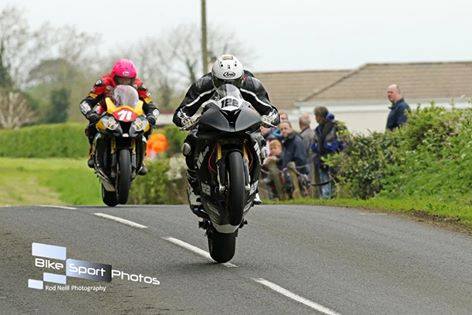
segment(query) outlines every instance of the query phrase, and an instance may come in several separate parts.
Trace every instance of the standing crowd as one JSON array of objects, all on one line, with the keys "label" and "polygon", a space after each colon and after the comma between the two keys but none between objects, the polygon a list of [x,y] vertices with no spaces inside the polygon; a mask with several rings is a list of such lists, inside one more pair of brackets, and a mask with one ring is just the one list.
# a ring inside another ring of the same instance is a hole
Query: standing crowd
[{"label": "standing crowd", "polygon": [[[347,145],[341,139],[340,135],[347,130],[343,123],[335,119],[335,115],[322,105],[314,109],[314,119],[317,125],[315,129],[310,128],[312,120],[309,113],[303,113],[298,120],[300,132],[296,132],[289,121],[288,114],[284,112],[280,112],[280,124],[276,127],[271,128],[261,127],[261,133],[267,144],[266,148],[267,156],[262,164],[266,171],[263,177],[264,182],[268,184],[270,198],[280,198],[274,179],[268,176],[271,164],[276,165],[279,172],[280,181],[285,184],[281,186],[290,198],[293,191],[294,181],[298,182],[301,192],[307,194],[313,189],[315,196],[327,199],[333,197],[332,173],[325,161],[326,157],[344,149]],[[392,84],[387,89],[387,97],[390,103],[390,111],[387,118],[386,130],[392,131],[407,122],[407,114],[410,110],[409,106],[405,101],[397,84]],[[287,171],[291,162],[295,167],[297,179]]]},{"label": "standing crowd", "polygon": [[[288,119],[287,113],[280,113],[280,124],[276,127],[271,128],[261,127],[261,133],[266,141],[267,145],[266,149],[267,157],[262,164],[267,171],[271,163],[275,164],[280,172],[281,181],[284,183],[283,188],[290,198],[294,185],[293,181],[298,181],[302,195],[306,195],[311,190],[310,185],[314,183],[315,187],[319,188],[318,195],[324,198],[330,198],[332,195],[332,190],[328,167],[323,161],[323,157],[342,150],[343,145],[338,136],[340,130],[344,128],[342,123],[336,121],[334,115],[328,111],[327,107],[315,107],[314,112],[316,121],[318,125],[314,130],[310,128],[311,122],[311,118],[309,114],[305,113],[300,116],[298,121],[300,132],[296,132]],[[273,180],[267,175],[265,181],[271,187],[269,196],[276,198],[281,193],[275,191],[275,185],[271,185]],[[291,162],[294,166],[297,178],[293,178],[287,171]]]}]

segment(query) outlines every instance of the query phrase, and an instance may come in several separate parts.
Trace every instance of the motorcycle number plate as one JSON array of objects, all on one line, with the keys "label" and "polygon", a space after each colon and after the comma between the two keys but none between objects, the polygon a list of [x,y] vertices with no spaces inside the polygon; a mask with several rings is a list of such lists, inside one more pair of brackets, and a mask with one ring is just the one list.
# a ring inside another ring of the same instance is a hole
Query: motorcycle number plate
[{"label": "motorcycle number plate", "polygon": [[123,110],[119,110],[113,113],[113,117],[114,116],[116,120],[124,122],[130,122],[136,120],[137,116],[133,111],[126,109],[121,109]]}]

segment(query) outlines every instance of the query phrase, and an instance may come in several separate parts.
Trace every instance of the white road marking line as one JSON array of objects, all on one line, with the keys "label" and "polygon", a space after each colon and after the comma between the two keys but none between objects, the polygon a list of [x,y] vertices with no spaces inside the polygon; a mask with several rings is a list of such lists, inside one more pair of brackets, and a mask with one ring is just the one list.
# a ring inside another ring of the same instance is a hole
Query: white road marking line
[{"label": "white road marking line", "polygon": [[78,208],[66,206],[50,205],[39,205],[39,207],[52,208],[66,209],[71,210],[75,210]]},{"label": "white road marking line", "polygon": [[281,294],[287,297],[305,305],[319,312],[329,315],[340,315],[340,314],[330,309],[312,301],[302,297],[288,290],[283,288],[276,284],[262,278],[251,278],[255,281]]},{"label": "white road marking line", "polygon": [[113,220],[120,223],[128,225],[134,227],[138,228],[145,229],[148,227],[135,222],[118,217],[102,213],[94,213],[96,216],[108,219]]},{"label": "white road marking line", "polygon": [[[214,262],[209,253],[197,247],[185,242],[175,238],[171,237],[163,237],[163,239],[168,241],[174,244],[190,251],[207,259],[213,262]],[[228,262],[226,263],[222,263],[223,266],[230,268],[237,268],[238,266],[234,264]]]}]

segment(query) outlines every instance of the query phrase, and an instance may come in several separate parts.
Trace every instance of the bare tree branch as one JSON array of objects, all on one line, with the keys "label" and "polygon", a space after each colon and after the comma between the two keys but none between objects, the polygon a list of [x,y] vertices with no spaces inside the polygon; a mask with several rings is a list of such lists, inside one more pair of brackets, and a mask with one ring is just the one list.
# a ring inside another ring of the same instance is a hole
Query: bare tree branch
[{"label": "bare tree branch", "polygon": [[0,89],[0,128],[9,129],[16,129],[24,125],[29,124],[34,122],[36,118],[36,114],[30,107],[26,99],[20,92],[4,89]]}]

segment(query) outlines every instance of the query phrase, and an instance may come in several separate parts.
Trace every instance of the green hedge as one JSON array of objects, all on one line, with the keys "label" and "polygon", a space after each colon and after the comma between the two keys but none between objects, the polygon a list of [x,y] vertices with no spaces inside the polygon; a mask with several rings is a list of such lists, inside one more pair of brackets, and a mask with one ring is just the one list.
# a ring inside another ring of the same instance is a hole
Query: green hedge
[{"label": "green hedge", "polygon": [[[26,127],[16,130],[0,130],[0,157],[50,158],[48,157],[74,158],[80,158],[88,156],[88,142],[84,132],[86,124],[67,123],[63,124],[51,124]],[[171,125],[155,130],[165,134],[169,142],[169,149],[166,155],[171,156],[176,154],[180,154],[182,145],[187,133],[180,131],[176,126]]]},{"label": "green hedge", "polygon": [[367,199],[377,195],[384,198],[413,198],[449,202],[461,202],[468,205],[472,204],[472,138],[472,109],[461,110],[457,109],[447,110],[434,106],[418,110],[410,114],[408,124],[394,132],[376,133],[365,136],[353,135],[349,136],[347,149],[341,153],[328,158],[328,162],[336,172],[335,177],[340,197]]},{"label": "green hedge", "polygon": [[85,124],[52,124],[50,125],[42,125],[27,127],[16,130],[0,130],[0,156],[5,157],[47,158],[52,157],[71,158],[86,157],[88,154],[88,142],[84,134]]}]

